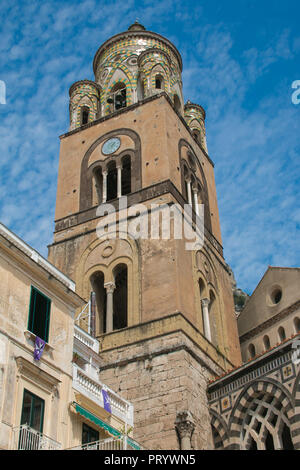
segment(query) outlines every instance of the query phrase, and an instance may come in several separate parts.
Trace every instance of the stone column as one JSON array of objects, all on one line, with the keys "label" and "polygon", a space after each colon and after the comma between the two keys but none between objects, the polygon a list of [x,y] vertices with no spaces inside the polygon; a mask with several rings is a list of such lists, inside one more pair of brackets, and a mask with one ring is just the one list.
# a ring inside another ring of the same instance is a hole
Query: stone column
[{"label": "stone column", "polygon": [[192,204],[192,198],[191,185],[191,181],[189,178],[187,181],[187,188],[188,198],[188,202],[191,206]]},{"label": "stone column", "polygon": [[106,333],[113,331],[113,293],[115,288],[115,284],[113,282],[109,282],[109,283],[104,284],[104,286],[106,290],[107,297],[106,320]]},{"label": "stone column", "polygon": [[119,199],[122,195],[122,165],[118,165],[117,168],[117,196]]},{"label": "stone column", "polygon": [[204,334],[206,338],[210,341],[211,341],[211,334],[210,325],[208,308],[210,301],[208,298],[205,298],[201,300],[202,310],[203,318],[204,330]]},{"label": "stone column", "polygon": [[107,175],[108,173],[105,169],[103,172],[102,170],[103,180],[103,188],[102,199],[102,203],[105,203],[107,200]]},{"label": "stone column", "polygon": [[197,188],[193,188],[193,193],[194,201],[195,211],[197,215],[199,215],[198,198],[198,193]]},{"label": "stone column", "polygon": [[185,410],[186,411],[178,412],[175,421],[175,426],[177,430],[180,441],[180,450],[192,450],[191,441],[192,435],[194,431],[195,427],[194,419],[189,411]]},{"label": "stone column", "polygon": [[96,296],[95,292],[91,292],[90,297],[90,308],[89,327],[89,334],[94,337],[96,336]]}]

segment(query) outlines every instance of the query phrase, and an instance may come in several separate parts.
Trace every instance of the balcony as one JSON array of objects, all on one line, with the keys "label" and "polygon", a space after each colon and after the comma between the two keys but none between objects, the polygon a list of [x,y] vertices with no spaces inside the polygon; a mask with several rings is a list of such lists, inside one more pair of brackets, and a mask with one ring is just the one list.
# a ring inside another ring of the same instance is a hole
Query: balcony
[{"label": "balcony", "polygon": [[142,447],[132,439],[125,436],[117,439],[115,438],[109,438],[90,443],[77,446],[67,450],[142,450]]},{"label": "balcony", "polygon": [[133,427],[133,406],[127,400],[123,399],[117,394],[103,384],[90,373],[82,369],[75,364],[73,364],[73,389],[90,399],[104,409],[104,404],[102,390],[104,389],[108,395],[112,414],[121,419],[125,423]]},{"label": "balcony", "polygon": [[93,351],[97,353],[99,353],[99,341],[77,325],[75,323],[74,328],[74,332],[75,344],[83,344],[85,345]]},{"label": "balcony", "polygon": [[13,428],[13,437],[12,450],[61,450],[61,444],[41,433],[29,427],[29,426],[25,424],[20,426]]}]

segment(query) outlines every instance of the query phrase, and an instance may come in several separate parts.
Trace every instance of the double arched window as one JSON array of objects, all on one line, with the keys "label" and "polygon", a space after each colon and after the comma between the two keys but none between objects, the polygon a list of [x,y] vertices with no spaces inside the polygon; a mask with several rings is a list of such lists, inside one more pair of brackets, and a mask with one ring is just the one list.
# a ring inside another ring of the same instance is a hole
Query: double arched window
[{"label": "double arched window", "polygon": [[210,285],[207,285],[206,281],[200,277],[198,281],[198,285],[200,297],[202,316],[203,332],[205,337],[212,343],[216,346],[218,343],[217,325],[218,309],[218,304],[215,292]]},{"label": "double arched window", "polygon": [[90,278],[91,289],[95,293],[96,299],[96,335],[106,333],[128,327],[128,269],[126,264],[120,263],[113,269],[112,273],[113,281],[105,283],[104,275],[102,271],[95,271]]},{"label": "double arched window", "polygon": [[203,203],[203,195],[202,186],[195,174],[195,168],[191,167],[191,161],[189,165],[184,161],[183,167],[184,189],[185,195],[184,193],[185,198],[195,212],[199,215],[199,209],[198,205]]}]

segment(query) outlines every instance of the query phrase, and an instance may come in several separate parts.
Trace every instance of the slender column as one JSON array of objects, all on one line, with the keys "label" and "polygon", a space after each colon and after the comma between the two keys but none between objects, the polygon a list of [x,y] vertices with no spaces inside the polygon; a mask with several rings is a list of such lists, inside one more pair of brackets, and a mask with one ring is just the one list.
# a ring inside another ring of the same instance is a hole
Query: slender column
[{"label": "slender column", "polygon": [[198,192],[196,188],[193,188],[193,193],[194,201],[195,211],[197,215],[199,215],[198,198]]},{"label": "slender column", "polygon": [[109,282],[109,283],[104,284],[105,290],[106,288],[107,297],[107,301],[106,306],[107,304],[106,311],[106,333],[113,331],[113,293],[115,288],[115,284],[113,282]]},{"label": "slender column", "polygon": [[191,440],[195,427],[194,419],[189,411],[181,411],[183,412],[178,412],[176,417],[175,424],[180,440],[180,450],[191,450],[192,448]]},{"label": "slender column", "polygon": [[103,172],[102,170],[103,180],[103,188],[102,201],[104,204],[107,200],[107,175],[108,173],[105,169]]},{"label": "slender column", "polygon": [[96,296],[95,292],[91,292],[90,297],[90,307],[89,326],[89,334],[94,337],[96,336]]},{"label": "slender column", "polygon": [[187,186],[188,198],[188,202],[191,206],[192,204],[192,198],[191,185],[191,181],[189,178],[187,181]]},{"label": "slender column", "polygon": [[119,199],[122,195],[122,167],[123,166],[119,165],[117,167],[117,196]]},{"label": "slender column", "polygon": [[201,300],[202,309],[204,328],[204,334],[206,338],[210,341],[211,341],[211,336],[210,325],[208,307],[210,302],[211,301],[207,298]]}]

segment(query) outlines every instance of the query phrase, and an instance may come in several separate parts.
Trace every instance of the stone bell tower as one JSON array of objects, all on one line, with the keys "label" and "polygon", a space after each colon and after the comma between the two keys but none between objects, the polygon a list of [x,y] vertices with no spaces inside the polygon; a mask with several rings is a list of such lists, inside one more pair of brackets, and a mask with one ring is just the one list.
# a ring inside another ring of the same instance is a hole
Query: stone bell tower
[{"label": "stone bell tower", "polygon": [[[148,449],[212,448],[211,428],[205,388],[209,380],[240,363],[240,353],[229,271],[223,257],[214,175],[214,165],[207,152],[205,130],[205,112],[202,107],[189,101],[184,105],[181,80],[182,62],[179,52],[171,42],[157,33],[149,32],[137,21],[126,31],[109,38],[96,52],[93,65],[95,81],[81,80],[70,87],[70,130],[61,137],[54,238],[49,250],[49,260],[76,282],[78,294],[88,301],[92,290],[96,295],[96,319],[93,333],[101,342],[101,362],[100,379],[134,404],[134,437]],[[139,208],[149,208],[154,204],[165,207],[190,205],[192,225],[200,218],[199,207],[204,207],[204,244],[201,249],[187,250],[184,239],[154,237],[148,227],[148,237],[138,238],[124,232],[123,219],[138,225]],[[107,203],[118,213],[116,236],[108,239],[96,230],[104,216],[100,209]],[[126,195],[127,209],[119,208]]]}]

